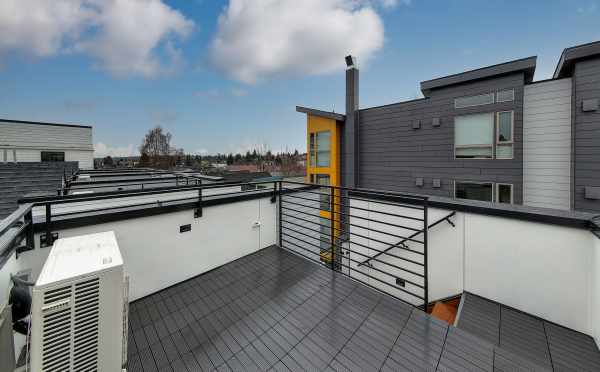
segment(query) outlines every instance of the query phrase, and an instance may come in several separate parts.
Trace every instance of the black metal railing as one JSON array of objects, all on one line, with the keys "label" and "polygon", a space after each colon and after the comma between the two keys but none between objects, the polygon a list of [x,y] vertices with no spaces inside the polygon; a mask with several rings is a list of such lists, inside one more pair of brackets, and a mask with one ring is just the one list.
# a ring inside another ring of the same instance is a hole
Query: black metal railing
[{"label": "black metal railing", "polygon": [[[370,257],[359,264],[359,266],[369,264],[371,261],[395,248],[408,249],[407,243],[412,239],[424,232],[422,231],[417,231],[412,234],[408,237],[404,238],[400,241],[396,243],[391,245],[382,252],[378,253],[371,257]],[[428,230],[440,224],[446,220],[452,227],[456,227],[452,221],[451,218],[456,215],[455,210],[432,223],[428,225]]]},{"label": "black metal railing", "polygon": [[[320,263],[354,279],[416,306],[423,307],[428,303],[427,252],[428,228],[427,221],[428,197],[374,190],[358,189],[280,181],[278,187],[280,196],[279,211],[279,242],[280,246],[306,258]],[[397,245],[394,250],[389,248],[395,241]],[[362,265],[366,259],[371,261],[369,265]]]},{"label": "black metal railing", "polygon": [[[17,254],[35,248],[34,231],[40,235],[40,247],[51,246],[58,235],[58,223],[80,219],[85,220],[82,224],[91,224],[98,223],[100,217],[123,219],[178,210],[193,209],[195,218],[202,217],[202,209],[204,205],[212,205],[222,199],[242,200],[259,197],[270,197],[273,203],[277,183],[273,181],[182,186],[158,189],[111,191],[92,194],[27,197],[21,199],[19,208],[0,222],[0,269],[11,254],[16,250]],[[167,197],[177,193],[183,193],[182,197]]]}]

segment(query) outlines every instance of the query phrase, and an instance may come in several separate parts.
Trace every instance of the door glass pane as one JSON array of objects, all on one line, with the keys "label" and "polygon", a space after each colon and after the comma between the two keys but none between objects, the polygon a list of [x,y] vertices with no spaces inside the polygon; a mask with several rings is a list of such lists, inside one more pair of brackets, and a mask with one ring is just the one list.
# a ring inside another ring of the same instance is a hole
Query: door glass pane
[{"label": "door glass pane", "polygon": [[311,167],[314,167],[315,165],[315,134],[313,133],[310,134],[309,147],[309,155],[310,157],[309,162]]},{"label": "door glass pane", "polygon": [[316,138],[317,154],[317,167],[330,167],[330,139],[331,141],[330,131],[323,131],[316,134],[317,140]]},{"label": "door glass pane", "polygon": [[322,251],[325,250],[329,250],[330,246],[331,238],[330,240],[331,234],[331,222],[329,219],[320,217],[320,246]]},{"label": "door glass pane", "polygon": [[512,203],[512,185],[503,184],[499,184],[497,185],[498,189],[498,198],[497,202],[500,203],[505,203],[509,204]]},{"label": "door glass pane", "polygon": [[500,112],[498,115],[498,142],[508,142],[512,141],[512,112]]},{"label": "door glass pane", "polygon": [[[330,197],[331,189],[328,187],[324,187],[319,189],[320,195],[320,209],[326,211],[330,211]],[[330,175],[317,174],[316,177],[317,184],[326,186],[330,185]]]},{"label": "door glass pane", "polygon": [[487,184],[482,184],[462,182],[456,182],[455,187],[455,197],[464,199],[484,201],[491,202],[493,201],[493,186],[491,183]]}]

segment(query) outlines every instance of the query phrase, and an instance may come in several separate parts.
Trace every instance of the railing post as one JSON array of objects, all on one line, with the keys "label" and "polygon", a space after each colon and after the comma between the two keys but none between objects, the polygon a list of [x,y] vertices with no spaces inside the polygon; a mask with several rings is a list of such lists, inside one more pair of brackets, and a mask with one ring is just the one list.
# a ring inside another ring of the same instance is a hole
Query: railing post
[{"label": "railing post", "polygon": [[51,204],[46,202],[45,207],[45,244],[47,247],[52,245],[53,243],[52,239],[51,224]]},{"label": "railing post", "polygon": [[282,232],[282,200],[283,194],[282,181],[279,181],[278,192],[279,196],[278,201],[278,232],[278,237],[279,247],[283,249]]},{"label": "railing post", "polygon": [[330,234],[331,254],[330,259],[331,257],[331,269],[334,270],[336,269],[335,260],[336,260],[336,256],[335,227],[335,220],[334,213],[335,205],[334,200],[335,190],[333,186],[330,186],[330,199],[329,203],[330,215]]},{"label": "railing post", "polygon": [[26,239],[26,245],[29,249],[33,249],[35,248],[34,235],[34,230],[32,214],[32,210],[31,209],[25,214],[24,218],[24,222],[29,226],[27,226]]},{"label": "railing post", "polygon": [[198,204],[196,209],[194,212],[194,218],[198,218],[202,217],[203,212],[202,209],[202,188],[199,188],[198,191]]},{"label": "railing post", "polygon": [[271,203],[275,203],[277,199],[277,182],[274,182],[273,185],[273,191],[271,199],[270,198]]},{"label": "railing post", "polygon": [[428,299],[428,200],[425,198],[423,206],[424,210],[423,215],[424,220],[423,223],[423,232],[424,236],[423,240],[424,258],[424,264],[423,268],[424,272],[424,300],[425,302],[424,307],[424,311],[427,312],[427,307],[429,302]]}]

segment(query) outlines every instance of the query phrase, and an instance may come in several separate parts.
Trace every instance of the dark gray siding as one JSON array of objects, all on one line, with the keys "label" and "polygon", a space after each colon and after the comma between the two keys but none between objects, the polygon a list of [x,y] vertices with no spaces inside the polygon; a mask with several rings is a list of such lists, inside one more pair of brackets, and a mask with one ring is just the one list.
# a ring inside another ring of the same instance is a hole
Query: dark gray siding
[{"label": "dark gray siding", "polygon": [[585,199],[584,194],[585,187],[600,187],[600,110],[589,112],[582,112],[582,101],[594,98],[600,99],[600,58],[584,61],[576,63],[573,78],[574,100],[573,104],[574,118],[574,149],[575,153],[574,174],[574,206],[576,210],[599,212],[600,208],[600,200]]},{"label": "dark gray siding", "polygon": [[[517,74],[431,91],[429,98],[360,110],[359,139],[360,165],[359,187],[385,189],[405,192],[444,196],[453,196],[453,180],[502,182],[514,184],[514,203],[522,204],[522,128],[524,73]],[[454,159],[454,117],[462,114],[505,111],[514,109],[515,129],[514,160]],[[515,101],[460,109],[454,109],[454,98],[464,96],[493,92],[511,88],[515,89]],[[414,186],[417,177],[424,177],[424,187]],[[442,121],[440,127],[432,127],[433,118],[438,118]],[[433,188],[433,179],[441,179],[441,188]],[[420,120],[420,129],[413,129],[413,122]]]}]

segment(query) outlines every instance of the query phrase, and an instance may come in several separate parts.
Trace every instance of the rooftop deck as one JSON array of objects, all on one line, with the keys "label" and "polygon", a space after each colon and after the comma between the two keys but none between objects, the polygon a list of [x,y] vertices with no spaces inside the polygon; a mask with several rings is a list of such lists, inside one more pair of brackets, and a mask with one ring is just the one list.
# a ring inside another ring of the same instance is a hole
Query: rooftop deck
[{"label": "rooftop deck", "polygon": [[[446,324],[403,302],[358,283],[339,273],[273,246],[225,265],[212,271],[131,303],[130,314],[128,371],[273,370],[397,371],[404,370],[452,371],[473,370],[505,371],[522,370],[551,370],[552,365],[514,353],[508,345],[494,345],[465,331]],[[557,327],[548,334],[548,340],[552,340],[552,332],[558,332],[568,336],[563,328]],[[563,370],[564,364],[555,363],[554,368]],[[466,324],[469,318],[463,317],[460,321]],[[569,354],[561,353],[563,362]],[[556,351],[551,347],[548,356]]]}]

